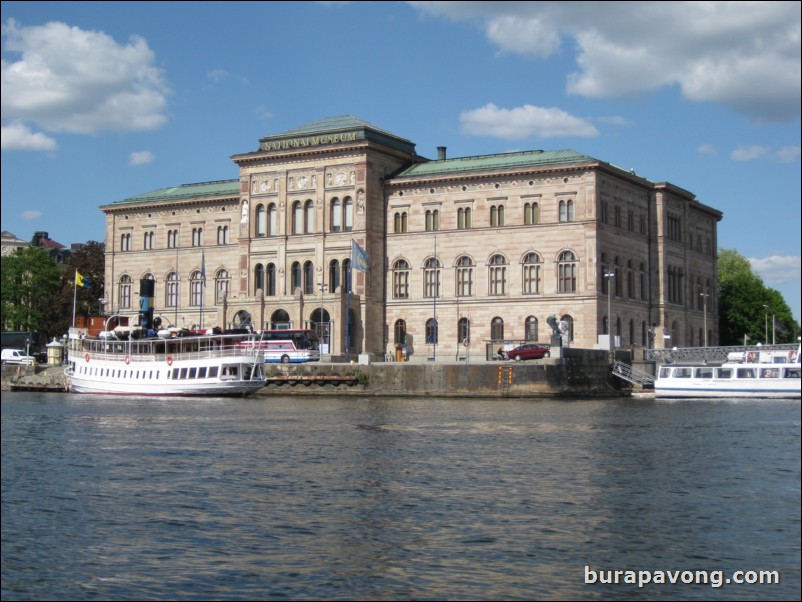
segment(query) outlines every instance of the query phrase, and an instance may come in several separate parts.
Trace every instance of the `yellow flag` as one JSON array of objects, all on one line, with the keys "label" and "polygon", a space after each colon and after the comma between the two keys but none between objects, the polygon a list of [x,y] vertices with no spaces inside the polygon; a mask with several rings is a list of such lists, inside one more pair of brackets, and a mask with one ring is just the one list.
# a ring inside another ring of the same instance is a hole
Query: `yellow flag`
[{"label": "yellow flag", "polygon": [[89,281],[86,279],[76,270],[76,274],[75,283],[77,287],[85,288],[89,288]]}]

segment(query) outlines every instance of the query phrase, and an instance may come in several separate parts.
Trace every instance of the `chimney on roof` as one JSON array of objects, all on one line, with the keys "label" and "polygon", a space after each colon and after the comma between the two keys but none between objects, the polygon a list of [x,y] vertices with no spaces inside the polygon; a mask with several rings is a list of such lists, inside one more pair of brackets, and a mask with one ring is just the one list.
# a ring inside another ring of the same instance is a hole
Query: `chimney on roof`
[{"label": "chimney on roof", "polygon": [[438,160],[445,160],[446,158],[446,147],[444,146],[439,146],[437,147],[438,155]]}]

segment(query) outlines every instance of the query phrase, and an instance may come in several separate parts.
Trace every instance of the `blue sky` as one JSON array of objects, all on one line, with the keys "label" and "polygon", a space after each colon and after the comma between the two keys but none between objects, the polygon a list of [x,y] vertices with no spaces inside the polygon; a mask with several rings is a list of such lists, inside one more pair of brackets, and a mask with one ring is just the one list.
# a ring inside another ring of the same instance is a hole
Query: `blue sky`
[{"label": "blue sky", "polygon": [[436,158],[438,146],[447,146],[449,158],[533,149],[571,149],[636,172],[652,181],[667,181],[693,192],[699,201],[723,211],[718,245],[745,255],[767,285],[780,291],[800,321],[800,2],[486,2],[2,2],[2,228],[28,241],[40,229],[62,244],[104,239],[104,217],[97,207],[162,187],[238,177],[231,155],[257,150],[259,138],[327,117],[349,114],[415,142],[420,155]]}]

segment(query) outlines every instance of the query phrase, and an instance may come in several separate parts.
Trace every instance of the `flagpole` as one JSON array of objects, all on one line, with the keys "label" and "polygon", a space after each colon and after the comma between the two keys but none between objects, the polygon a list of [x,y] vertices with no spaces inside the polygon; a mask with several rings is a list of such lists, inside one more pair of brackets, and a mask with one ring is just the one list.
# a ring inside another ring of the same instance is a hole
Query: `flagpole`
[{"label": "flagpole", "polygon": [[72,327],[75,327],[76,312],[77,292],[77,279],[78,273],[76,268],[73,282],[74,288],[74,297],[73,308],[72,323]]}]

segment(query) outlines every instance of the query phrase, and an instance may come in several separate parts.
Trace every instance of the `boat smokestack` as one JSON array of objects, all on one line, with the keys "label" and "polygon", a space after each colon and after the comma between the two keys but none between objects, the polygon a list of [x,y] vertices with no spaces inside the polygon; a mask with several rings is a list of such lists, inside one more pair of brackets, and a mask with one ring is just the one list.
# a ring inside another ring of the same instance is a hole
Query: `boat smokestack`
[{"label": "boat smokestack", "polygon": [[438,160],[442,160],[441,161],[446,159],[446,148],[448,147],[443,146],[439,146],[437,147],[438,155]]}]

